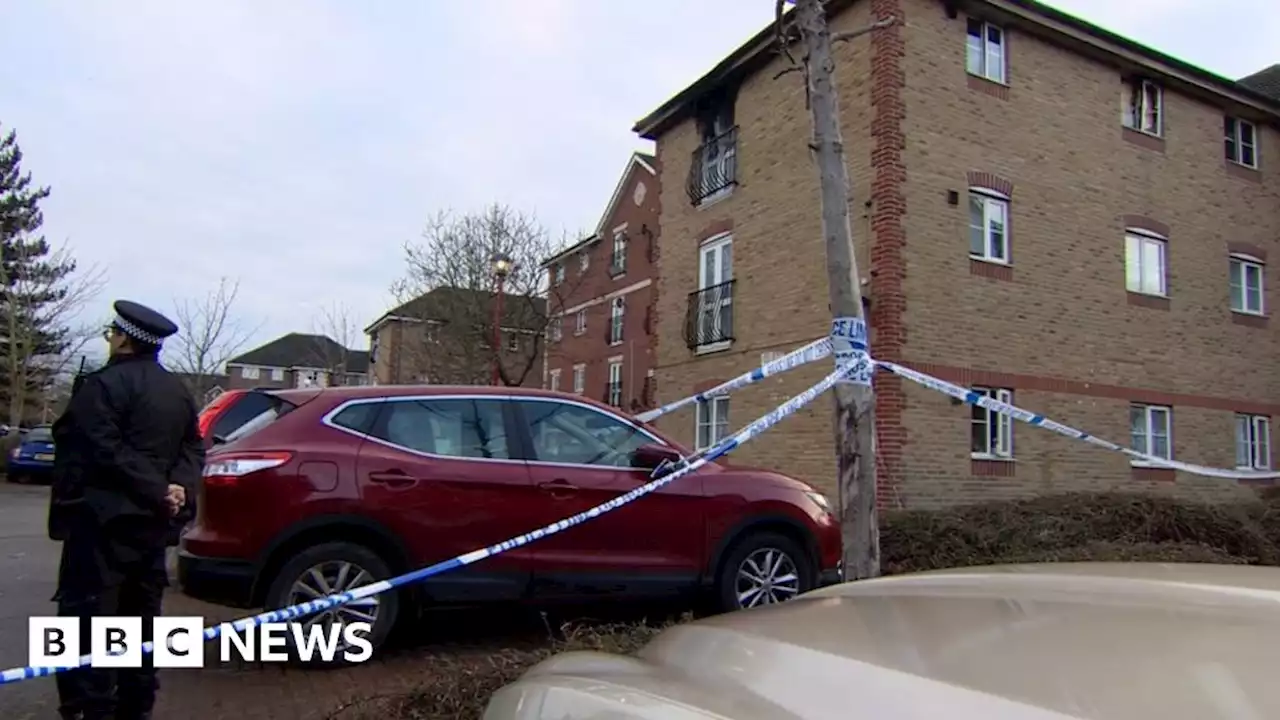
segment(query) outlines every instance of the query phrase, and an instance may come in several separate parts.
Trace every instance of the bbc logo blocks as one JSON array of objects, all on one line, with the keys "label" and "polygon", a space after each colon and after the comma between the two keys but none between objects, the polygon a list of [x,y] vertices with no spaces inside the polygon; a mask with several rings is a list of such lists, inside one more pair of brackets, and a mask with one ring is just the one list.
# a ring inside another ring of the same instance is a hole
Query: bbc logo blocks
[{"label": "bbc logo blocks", "polygon": [[[94,667],[117,668],[141,667],[143,658],[143,620],[138,617],[92,617],[89,639],[82,638],[81,619],[73,617],[33,617],[29,619],[29,666],[42,668],[69,668],[91,663]],[[157,617],[152,621],[154,666],[159,667],[175,667],[198,668],[204,665],[203,642],[203,617]],[[82,663],[82,654],[87,647],[89,663]]]}]

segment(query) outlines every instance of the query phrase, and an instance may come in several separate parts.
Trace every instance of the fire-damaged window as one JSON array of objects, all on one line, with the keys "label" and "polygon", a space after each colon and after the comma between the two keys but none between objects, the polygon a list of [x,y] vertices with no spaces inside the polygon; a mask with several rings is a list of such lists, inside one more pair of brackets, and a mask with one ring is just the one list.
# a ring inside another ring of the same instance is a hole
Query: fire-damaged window
[{"label": "fire-damaged window", "polygon": [[737,182],[736,162],[737,156],[737,130],[734,117],[734,107],[737,91],[736,86],[728,86],[705,96],[695,107],[695,116],[700,136],[700,145],[693,153],[687,185],[688,194],[692,203],[698,205],[720,197],[728,193]]}]

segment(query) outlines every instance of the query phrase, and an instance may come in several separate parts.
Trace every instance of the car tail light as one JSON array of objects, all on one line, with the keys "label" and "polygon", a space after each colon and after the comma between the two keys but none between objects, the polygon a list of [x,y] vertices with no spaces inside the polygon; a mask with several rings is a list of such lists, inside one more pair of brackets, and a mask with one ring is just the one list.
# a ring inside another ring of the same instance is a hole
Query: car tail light
[{"label": "car tail light", "polygon": [[230,453],[207,459],[203,473],[203,478],[205,486],[233,486],[242,478],[251,474],[275,468],[287,464],[293,455],[287,452],[245,452],[243,453]]},{"label": "car tail light", "polygon": [[222,393],[205,406],[199,414],[198,423],[199,432],[201,437],[207,437],[215,420],[221,415],[223,410],[236,399],[245,393],[242,391],[229,391]]}]

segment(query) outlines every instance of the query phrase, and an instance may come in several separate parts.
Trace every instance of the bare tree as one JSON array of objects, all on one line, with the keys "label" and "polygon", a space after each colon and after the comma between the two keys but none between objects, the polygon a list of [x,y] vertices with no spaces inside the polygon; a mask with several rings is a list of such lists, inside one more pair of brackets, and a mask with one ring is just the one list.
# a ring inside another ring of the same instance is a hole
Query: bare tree
[{"label": "bare tree", "polygon": [[[392,289],[414,325],[398,345],[402,363],[413,366],[419,378],[442,383],[489,384],[496,363],[502,385],[522,386],[535,370],[541,375],[541,360],[546,331],[556,311],[581,280],[552,284],[540,264],[555,252],[557,244],[534,217],[495,203],[481,212],[459,215],[444,211],[430,219],[419,243],[406,244],[407,274]],[[500,297],[494,259],[500,255],[509,262]],[[500,301],[502,316],[495,332],[495,319]]]},{"label": "bare tree", "polygon": [[49,414],[46,398],[70,370],[72,361],[99,330],[93,326],[75,321],[87,304],[99,294],[105,282],[105,272],[99,265],[80,270],[69,245],[51,248],[43,238],[19,238],[7,243],[5,261],[0,264],[0,285],[3,289],[3,333],[6,340],[3,382],[7,392],[9,425],[18,425],[29,415],[38,413],[43,418]]},{"label": "bare tree", "polygon": [[217,286],[202,298],[175,300],[175,318],[180,330],[165,355],[171,368],[187,376],[193,394],[200,398],[212,387],[213,381],[222,371],[227,361],[239,353],[261,325],[247,329],[235,315],[234,308],[238,295],[240,281],[222,277]]},{"label": "bare tree", "polygon": [[363,345],[361,328],[350,308],[339,302],[335,302],[321,309],[312,322],[312,331],[314,335],[313,349],[309,350],[306,362],[329,373],[332,384],[345,384],[347,375],[352,371],[352,354],[359,351],[356,346]]}]

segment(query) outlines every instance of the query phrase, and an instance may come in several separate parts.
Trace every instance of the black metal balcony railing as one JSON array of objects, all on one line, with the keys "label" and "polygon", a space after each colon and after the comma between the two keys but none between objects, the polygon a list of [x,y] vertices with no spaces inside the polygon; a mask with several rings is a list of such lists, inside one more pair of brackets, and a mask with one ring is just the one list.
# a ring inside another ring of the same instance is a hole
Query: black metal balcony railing
[{"label": "black metal balcony railing", "polygon": [[733,299],[734,279],[723,283],[690,293],[685,325],[685,339],[689,348],[694,349],[733,340]]},{"label": "black metal balcony railing", "polygon": [[692,161],[687,182],[687,192],[692,203],[696,205],[707,198],[736,184],[736,149],[737,128],[733,127],[720,135],[708,140],[693,152]]},{"label": "black metal balcony railing", "polygon": [[622,403],[622,384],[619,380],[618,382],[607,383],[604,401],[608,404],[615,407],[621,407]]}]

